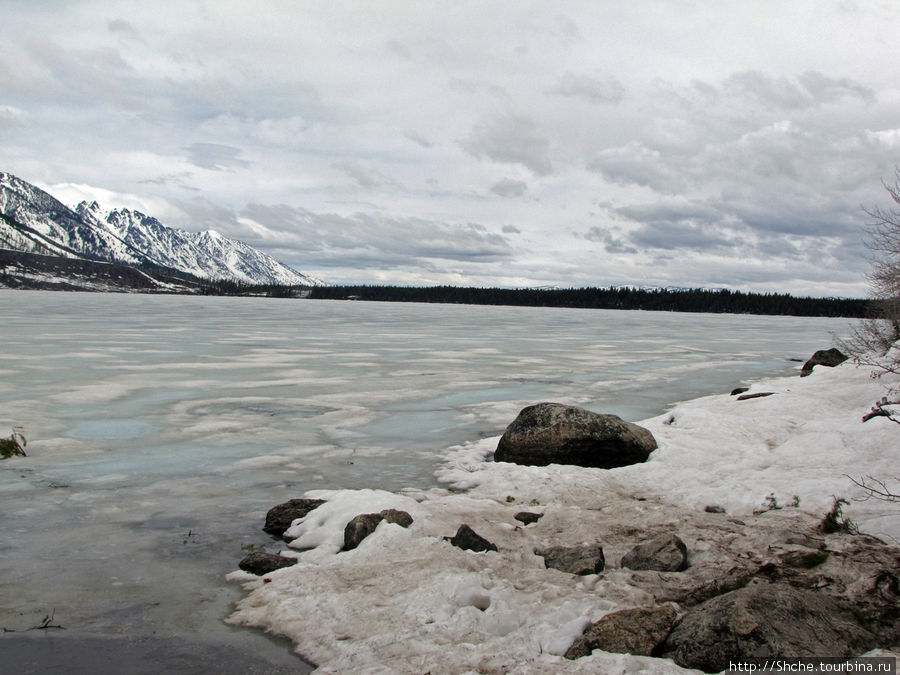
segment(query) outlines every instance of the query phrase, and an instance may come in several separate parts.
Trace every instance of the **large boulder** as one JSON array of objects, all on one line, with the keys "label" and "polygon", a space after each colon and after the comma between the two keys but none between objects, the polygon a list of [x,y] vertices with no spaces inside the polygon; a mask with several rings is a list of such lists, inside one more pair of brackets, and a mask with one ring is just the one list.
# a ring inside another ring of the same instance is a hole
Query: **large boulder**
[{"label": "large boulder", "polygon": [[615,653],[624,653],[642,656],[652,656],[659,645],[664,641],[676,622],[678,613],[674,605],[669,604],[651,609],[627,609],[609,614],[589,626],[581,637],[577,638],[564,656],[569,659],[575,659],[590,655],[594,649]]},{"label": "large boulder", "polygon": [[287,501],[272,508],[267,512],[265,524],[263,530],[267,533],[281,538],[284,533],[291,525],[294,520],[304,517],[311,511],[323,504],[324,500],[301,498]]},{"label": "large boulder", "polygon": [[581,408],[554,403],[541,403],[523,409],[502,435],[494,456],[495,461],[531,465],[568,464],[606,469],[644,462],[657,447],[656,441],[649,431],[635,424],[624,421],[616,415],[599,414]]},{"label": "large boulder", "polygon": [[676,534],[662,534],[639,544],[623,557],[620,563],[622,567],[634,570],[648,570],[670,572],[679,572],[687,568],[688,562],[688,555],[686,545]]},{"label": "large boulder", "polygon": [[600,573],[604,569],[605,559],[602,547],[598,545],[584,545],[572,547],[556,546],[545,549],[535,549],[535,554],[544,558],[546,568],[553,568],[568,573],[581,576]]},{"label": "large boulder", "polygon": [[849,358],[840,351],[835,348],[826,350],[819,350],[814,353],[810,359],[805,362],[801,369],[801,377],[809,376],[812,373],[814,366],[819,365],[830,367],[834,367],[841,364]]},{"label": "large boulder", "polygon": [[689,610],[660,648],[658,655],[671,658],[682,667],[699,669],[709,673],[729,670],[729,665],[754,658],[834,656],[839,657],[858,656],[874,646],[875,637],[859,625],[851,611],[845,608],[834,598],[824,593],[796,588],[786,584],[758,582],[714,598]]}]

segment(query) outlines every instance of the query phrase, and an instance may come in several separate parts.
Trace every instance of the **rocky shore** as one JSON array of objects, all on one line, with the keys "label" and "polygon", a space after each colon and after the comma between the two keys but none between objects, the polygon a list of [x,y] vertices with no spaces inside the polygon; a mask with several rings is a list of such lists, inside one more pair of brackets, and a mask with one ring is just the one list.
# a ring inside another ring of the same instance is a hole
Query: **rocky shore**
[{"label": "rocky shore", "polygon": [[[277,552],[254,552],[230,578],[244,583],[250,592],[230,621],[288,635],[301,655],[327,673],[369,668],[376,672],[720,672],[747,658],[812,656],[849,657],[900,650],[900,522],[896,505],[868,505],[869,511],[849,509],[857,524],[841,512],[849,505],[830,492],[844,474],[878,472],[896,462],[897,433],[889,420],[860,421],[874,390],[866,372],[821,360],[803,369],[804,380],[772,380],[735,393],[688,403],[638,425],[557,403],[527,406],[502,437],[460,447],[438,473],[449,489],[391,493],[374,490],[317,491],[271,509],[264,530],[286,542]],[[768,475],[771,468],[792,486],[790,497]],[[830,406],[853,408],[838,420]]]}]

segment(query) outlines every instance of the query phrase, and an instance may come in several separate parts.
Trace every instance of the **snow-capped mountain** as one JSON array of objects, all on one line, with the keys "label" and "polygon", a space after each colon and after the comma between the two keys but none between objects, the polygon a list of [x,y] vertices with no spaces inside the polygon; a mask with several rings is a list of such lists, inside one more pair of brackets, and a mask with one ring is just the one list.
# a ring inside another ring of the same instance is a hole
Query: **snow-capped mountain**
[{"label": "snow-capped mountain", "polygon": [[83,258],[137,265],[150,264],[152,260],[114,235],[86,222],[76,213],[44,191],[10,174],[0,172],[0,246],[15,250],[71,258]]},{"label": "snow-capped mountain", "polygon": [[144,252],[158,264],[203,277],[232,279],[249,283],[271,283],[287,285],[322,285],[321,281],[295,271],[271,257],[240,241],[229,239],[214,230],[195,233],[167,226],[155,218],[134,210],[124,209],[105,210],[95,201],[90,203],[83,201],[74,210],[87,222],[110,233],[130,246]]},{"label": "snow-capped mountain", "polygon": [[252,284],[323,285],[320,281],[296,271],[242,242],[229,239],[214,231],[194,233],[166,226],[153,217],[126,209],[103,210],[96,202],[82,202],[73,210],[42,190],[10,174],[0,172],[0,248],[54,256],[104,261],[137,266],[163,267],[210,279],[230,279]]}]

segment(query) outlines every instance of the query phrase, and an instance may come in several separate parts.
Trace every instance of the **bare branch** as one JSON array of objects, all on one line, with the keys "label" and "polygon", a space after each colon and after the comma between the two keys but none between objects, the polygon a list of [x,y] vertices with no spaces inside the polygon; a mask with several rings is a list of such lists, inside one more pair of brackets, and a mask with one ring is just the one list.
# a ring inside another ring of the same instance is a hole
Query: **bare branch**
[{"label": "bare branch", "polygon": [[[850,479],[854,484],[861,488],[866,492],[865,496],[858,499],[858,501],[865,501],[872,498],[888,502],[900,502],[900,495],[889,488],[886,481],[869,476],[862,477],[858,480],[848,475],[846,477]],[[893,480],[900,481],[896,476]]]}]

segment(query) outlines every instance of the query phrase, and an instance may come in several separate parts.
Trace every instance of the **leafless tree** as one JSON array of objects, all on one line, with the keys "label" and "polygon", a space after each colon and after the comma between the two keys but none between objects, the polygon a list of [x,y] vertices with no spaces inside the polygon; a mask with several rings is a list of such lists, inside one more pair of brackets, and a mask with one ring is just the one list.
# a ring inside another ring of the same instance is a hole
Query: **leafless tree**
[{"label": "leafless tree", "polygon": [[[869,276],[873,297],[871,318],[860,321],[847,340],[842,341],[841,345],[857,363],[874,367],[874,376],[879,377],[889,373],[900,374],[900,167],[895,172],[893,184],[882,183],[895,205],[887,208],[877,207],[864,210],[869,217],[867,246],[871,253],[872,270]],[[900,424],[900,392],[893,388],[873,409],[864,419],[880,416],[887,417]]]}]

